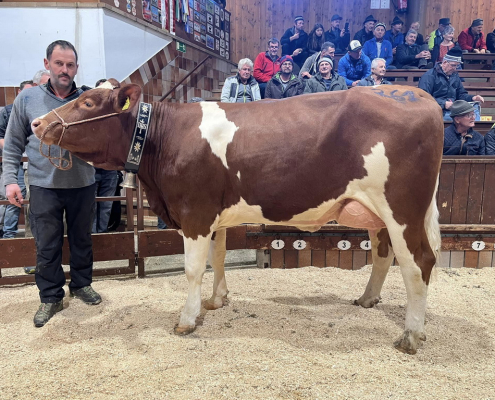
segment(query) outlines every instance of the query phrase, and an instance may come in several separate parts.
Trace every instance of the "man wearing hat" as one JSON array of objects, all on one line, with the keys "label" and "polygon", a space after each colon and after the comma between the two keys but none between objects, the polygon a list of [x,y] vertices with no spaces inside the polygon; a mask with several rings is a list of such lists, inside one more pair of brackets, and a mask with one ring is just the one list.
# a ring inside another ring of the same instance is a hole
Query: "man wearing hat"
[{"label": "man wearing hat", "polygon": [[304,20],[302,16],[297,16],[294,20],[294,27],[287,29],[281,39],[282,51],[282,56],[289,55],[293,58],[294,62],[297,66],[297,73],[308,56],[307,46],[308,36],[304,29]]},{"label": "man wearing hat", "polygon": [[403,21],[399,18],[395,16],[392,22],[390,30],[386,31],[384,39],[388,41],[392,44],[393,49],[393,53],[395,56],[396,47],[399,45],[404,43],[404,35],[402,32],[403,25]]},{"label": "man wearing hat", "polygon": [[356,40],[363,44],[367,41],[372,39],[373,37],[373,28],[377,21],[372,15],[368,15],[363,23],[363,29],[359,30],[354,36],[354,40]]},{"label": "man wearing hat", "polygon": [[320,52],[316,53],[311,56],[307,58],[304,64],[299,73],[299,78],[303,79],[305,78],[309,79],[318,72],[318,61],[323,57],[328,57],[334,60],[335,54],[336,49],[334,44],[330,42],[323,42]]},{"label": "man wearing hat", "polygon": [[394,70],[395,66],[390,66],[393,61],[393,56],[392,45],[390,41],[383,39],[386,31],[386,25],[380,22],[375,25],[374,30],[374,38],[364,43],[363,50],[362,50],[364,54],[368,56],[371,61],[376,58],[382,58],[386,60],[387,68],[393,67]]},{"label": "man wearing hat", "polygon": [[444,130],[444,142],[443,155],[485,155],[485,139],[481,134],[473,129],[475,122],[475,110],[471,104],[463,100],[456,100],[452,105],[450,109],[451,115],[453,122],[449,127]]},{"label": "man wearing hat", "polygon": [[362,51],[362,47],[360,41],[354,40],[350,42],[348,53],[343,57],[341,59],[338,64],[338,72],[340,76],[344,77],[347,85],[355,87],[361,79],[365,78],[371,74],[371,61]]},{"label": "man wearing hat", "polygon": [[347,90],[347,85],[344,78],[339,75],[333,71],[333,60],[327,57],[324,57],[319,60],[318,65],[318,73],[308,80],[304,92],[305,94],[309,93],[313,93],[330,91]]},{"label": "man wearing hat", "polygon": [[420,79],[418,87],[424,90],[433,96],[442,109],[444,114],[444,121],[451,121],[450,110],[453,104],[457,100],[464,100],[469,102],[476,101],[483,103],[484,101],[483,97],[479,95],[474,96],[468,94],[463,85],[457,71],[458,66],[463,63],[461,60],[462,52],[461,48],[457,46],[450,50],[444,57],[442,62],[435,65],[435,67],[425,73]]},{"label": "man wearing hat", "polygon": [[458,41],[459,45],[463,51],[478,53],[487,53],[487,47],[483,32],[482,33],[483,25],[483,19],[476,19],[472,22],[471,27],[464,30],[459,34]]},{"label": "man wearing hat", "polygon": [[443,40],[443,34],[444,30],[447,26],[451,25],[450,20],[449,18],[440,18],[439,21],[438,29],[432,32],[429,36],[428,45],[430,50],[432,50],[435,45],[440,45],[440,44]]},{"label": "man wearing hat", "polygon": [[346,49],[350,42],[350,33],[344,29],[340,29],[340,23],[343,18],[337,14],[334,14],[331,19],[331,26],[329,30],[325,34],[325,42],[331,42],[335,44],[337,54],[338,53],[345,53]]},{"label": "man wearing hat", "polygon": [[292,73],[293,69],[293,58],[287,55],[280,58],[280,71],[271,78],[267,85],[265,98],[279,99],[296,96],[303,94],[305,86],[305,82]]}]

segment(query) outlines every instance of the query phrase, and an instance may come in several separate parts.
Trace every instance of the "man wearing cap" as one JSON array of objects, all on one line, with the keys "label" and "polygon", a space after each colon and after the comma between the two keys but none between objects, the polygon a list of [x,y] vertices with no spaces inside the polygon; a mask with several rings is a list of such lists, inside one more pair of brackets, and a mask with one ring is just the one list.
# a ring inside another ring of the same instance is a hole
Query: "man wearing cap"
[{"label": "man wearing cap", "polygon": [[391,66],[393,59],[392,45],[390,41],[383,39],[386,31],[386,25],[380,22],[375,25],[374,30],[374,38],[364,43],[363,49],[363,53],[368,56],[371,61],[377,57],[385,59],[387,64],[387,68],[396,68],[393,66]]},{"label": "man wearing cap", "polygon": [[318,61],[323,57],[329,57],[333,62],[335,55],[336,50],[334,44],[330,42],[324,42],[321,47],[321,51],[307,58],[304,64],[299,73],[299,78],[305,78],[309,79],[318,72]]},{"label": "man wearing cap", "polygon": [[435,45],[440,45],[440,44],[443,40],[443,34],[444,30],[447,26],[451,25],[450,20],[449,18],[440,18],[439,21],[438,29],[432,32],[429,36],[428,45],[430,50],[432,50]]},{"label": "man wearing cap", "polygon": [[403,25],[403,21],[399,18],[396,15],[393,20],[391,25],[391,29],[385,33],[384,40],[389,41],[392,45],[393,49],[393,53],[395,56],[396,47],[399,45],[404,43],[404,35],[402,32]]},{"label": "man wearing cap", "polygon": [[376,86],[386,84],[392,84],[384,78],[386,71],[386,61],[381,58],[375,58],[371,63],[371,75],[363,79],[359,82],[357,86]]},{"label": "man wearing cap", "polygon": [[483,96],[478,95],[474,96],[468,94],[464,87],[456,70],[461,63],[462,50],[457,46],[448,51],[441,63],[436,64],[435,67],[425,73],[420,79],[418,87],[424,90],[433,96],[442,109],[444,114],[444,121],[451,121],[450,113],[450,109],[456,100],[464,100],[470,102],[475,101],[484,102]]},{"label": "man wearing cap", "polygon": [[289,55],[293,58],[294,62],[297,66],[297,73],[302,66],[308,55],[307,47],[308,37],[307,33],[304,30],[304,20],[302,16],[297,16],[294,20],[294,27],[287,29],[281,39],[282,51],[282,56]]},{"label": "man wearing cap", "polygon": [[344,77],[348,86],[356,86],[360,80],[370,75],[371,73],[371,62],[367,55],[362,53],[362,47],[359,41],[355,40],[350,42],[348,53],[339,61],[338,68],[338,74]]},{"label": "man wearing cap", "polygon": [[258,83],[260,90],[262,99],[265,98],[265,89],[269,80],[280,70],[280,59],[278,55],[279,45],[279,41],[277,38],[273,38],[268,41],[267,47],[268,45],[267,51],[259,53],[255,60],[253,75]]},{"label": "man wearing cap", "polygon": [[373,28],[377,21],[372,15],[368,15],[363,23],[363,29],[359,30],[354,36],[354,40],[356,40],[363,44],[367,41],[372,39],[373,37]]},{"label": "man wearing cap", "polygon": [[325,42],[331,42],[335,44],[336,49],[337,53],[345,53],[346,49],[350,42],[350,33],[344,29],[340,29],[340,23],[343,18],[337,14],[334,14],[331,19],[331,26],[329,30],[325,34]]},{"label": "man wearing cap", "polygon": [[304,93],[313,93],[330,91],[347,90],[347,85],[344,78],[337,73],[333,72],[333,62],[329,57],[324,57],[319,60],[318,65],[318,73],[307,81]]},{"label": "man wearing cap", "polygon": [[483,32],[482,33],[483,25],[483,19],[476,19],[472,22],[471,27],[464,30],[459,34],[458,41],[459,45],[463,51],[478,53],[487,53],[487,47]]},{"label": "man wearing cap", "polygon": [[475,122],[475,111],[472,105],[463,100],[457,100],[452,105],[450,109],[453,122],[449,127],[444,130],[444,142],[443,155],[485,155],[485,140],[481,134],[473,129]]},{"label": "man wearing cap", "polygon": [[305,82],[292,73],[293,69],[293,61],[292,57],[285,55],[280,60],[281,65],[280,67],[280,71],[271,78],[266,87],[266,98],[279,99],[291,97],[303,94],[305,86]]}]

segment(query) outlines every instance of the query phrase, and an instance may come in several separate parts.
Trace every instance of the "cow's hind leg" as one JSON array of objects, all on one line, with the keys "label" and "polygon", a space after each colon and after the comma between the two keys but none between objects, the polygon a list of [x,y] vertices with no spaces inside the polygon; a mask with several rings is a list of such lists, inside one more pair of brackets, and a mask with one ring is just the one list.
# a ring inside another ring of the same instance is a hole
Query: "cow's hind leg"
[{"label": "cow's hind leg", "polygon": [[185,272],[189,285],[188,296],[184,307],[181,313],[179,324],[175,327],[174,332],[179,335],[185,335],[194,331],[196,327],[196,318],[199,316],[201,308],[201,288],[202,278],[206,269],[206,264],[210,242],[211,234],[205,237],[199,236],[194,240],[190,238],[184,237],[185,267]]},{"label": "cow's hind leg", "polygon": [[371,308],[380,301],[380,293],[387,274],[394,257],[394,253],[390,244],[390,239],[386,227],[377,233],[370,230],[369,232],[372,248],[372,258],[373,264],[370,278],[364,293],[358,300],[355,300],[355,304],[367,308]]},{"label": "cow's hind leg", "polygon": [[211,241],[208,258],[210,264],[214,271],[213,292],[211,298],[204,303],[204,307],[209,310],[219,309],[228,303],[227,296],[228,292],[226,283],[224,267],[226,252],[226,229],[222,229],[215,232],[214,236]]}]

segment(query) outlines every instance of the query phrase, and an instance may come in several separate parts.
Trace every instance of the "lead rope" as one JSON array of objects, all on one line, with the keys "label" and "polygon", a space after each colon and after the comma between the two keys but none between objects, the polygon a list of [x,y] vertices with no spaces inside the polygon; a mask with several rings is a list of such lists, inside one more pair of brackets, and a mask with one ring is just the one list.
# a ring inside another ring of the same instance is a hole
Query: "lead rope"
[{"label": "lead rope", "polygon": [[[60,146],[66,131],[70,126],[101,119],[111,117],[120,113],[113,113],[101,116],[79,121],[68,123],[67,124],[55,109],[51,111],[58,117],[60,121],[55,120],[48,124],[42,133],[40,139],[39,151],[41,155],[48,159],[52,165],[58,169],[63,170],[68,170],[72,168],[72,155],[69,150],[69,159],[64,158],[62,154],[62,149]],[[47,131],[51,127],[56,124],[61,124],[63,129],[59,140],[57,144],[59,147],[60,152],[58,157],[51,155],[51,145],[47,145],[48,147],[48,154],[43,154],[43,140]],[[59,161],[58,165],[53,162],[54,159]],[[64,162],[67,163],[65,167],[63,164]]]}]

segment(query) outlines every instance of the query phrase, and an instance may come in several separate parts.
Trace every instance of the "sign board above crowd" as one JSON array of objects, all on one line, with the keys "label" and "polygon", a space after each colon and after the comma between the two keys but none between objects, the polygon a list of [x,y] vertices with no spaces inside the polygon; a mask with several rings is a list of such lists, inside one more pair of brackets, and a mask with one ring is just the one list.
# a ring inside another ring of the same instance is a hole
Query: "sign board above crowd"
[{"label": "sign board above crowd", "polygon": [[226,59],[230,59],[231,44],[230,40],[231,28],[230,30],[231,13],[225,10],[222,5],[213,0],[183,0],[179,1],[171,0],[103,0],[104,2],[125,12],[134,17],[141,19],[178,37],[192,42],[213,52]]}]

